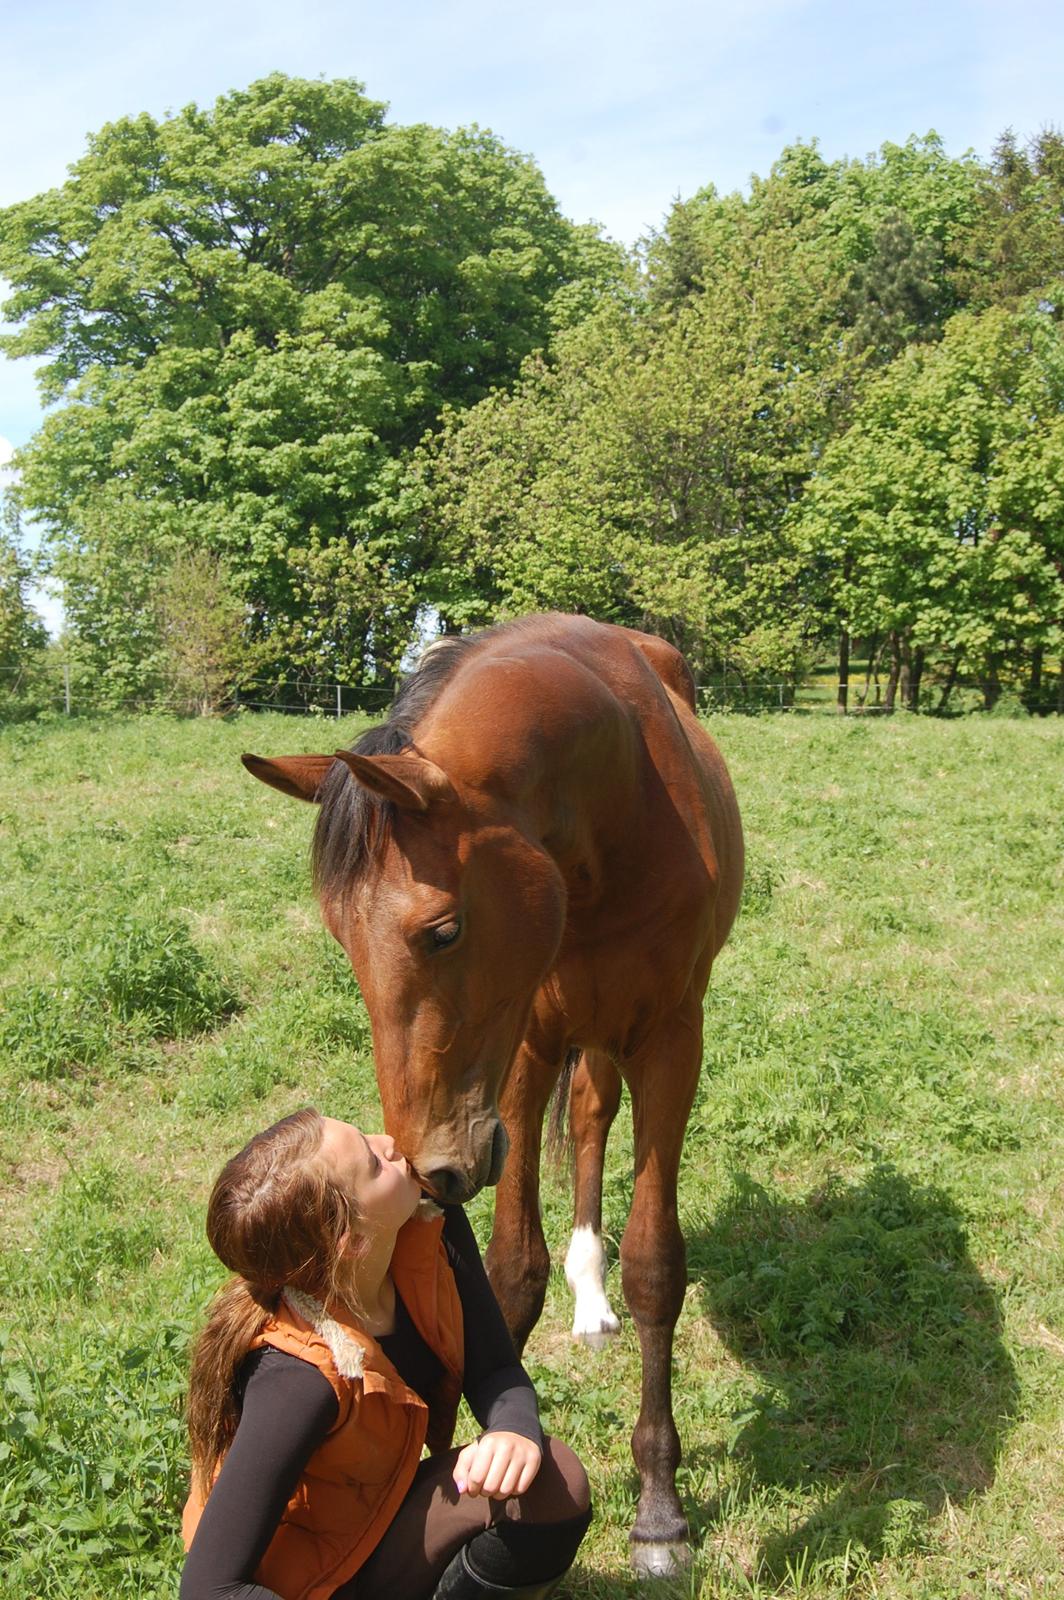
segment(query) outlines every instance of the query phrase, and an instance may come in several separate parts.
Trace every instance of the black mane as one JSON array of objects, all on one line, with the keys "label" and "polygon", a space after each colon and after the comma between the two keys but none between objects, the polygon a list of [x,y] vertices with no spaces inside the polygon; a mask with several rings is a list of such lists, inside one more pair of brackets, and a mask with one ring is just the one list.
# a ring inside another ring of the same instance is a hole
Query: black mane
[{"label": "black mane", "polygon": [[[396,808],[357,782],[343,762],[336,760],[329,769],[319,791],[320,808],[312,844],[313,876],[318,893],[328,898],[340,894],[363,871],[390,828]],[[428,647],[414,672],[403,682],[384,723],[365,731],[350,748],[355,754],[370,755],[395,754],[412,747],[412,731],[471,652],[496,629],[487,629],[472,635],[446,635]]]}]

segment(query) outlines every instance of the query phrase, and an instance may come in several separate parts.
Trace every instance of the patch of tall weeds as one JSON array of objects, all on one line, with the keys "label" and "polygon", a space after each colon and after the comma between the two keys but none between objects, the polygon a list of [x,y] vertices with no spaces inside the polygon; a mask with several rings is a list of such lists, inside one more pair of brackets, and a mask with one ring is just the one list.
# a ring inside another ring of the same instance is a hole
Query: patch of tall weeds
[{"label": "patch of tall weeds", "polygon": [[195,944],[179,918],[160,916],[148,921],[127,914],[115,917],[96,938],[64,941],[74,949],[60,958],[59,973],[53,981],[15,984],[0,990],[0,1053],[19,1074],[49,1080],[70,1076],[91,1075],[107,1062],[128,1066],[143,1064],[145,1044],[153,1041],[179,1039],[214,1028],[234,1012],[238,1002],[234,990]]}]

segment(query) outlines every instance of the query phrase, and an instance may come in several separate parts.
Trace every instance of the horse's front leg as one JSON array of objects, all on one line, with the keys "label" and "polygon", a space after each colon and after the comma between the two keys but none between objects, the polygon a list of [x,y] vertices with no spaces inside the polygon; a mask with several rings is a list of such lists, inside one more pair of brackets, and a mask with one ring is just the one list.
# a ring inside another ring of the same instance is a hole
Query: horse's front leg
[{"label": "horse's front leg", "polygon": [[677,1214],[677,1174],[683,1139],[698,1080],[702,1055],[701,1006],[694,1002],[655,1033],[622,1068],[631,1092],[635,1139],[635,1182],[631,1214],[621,1242],[622,1287],[639,1335],[642,1357],[641,1407],[631,1442],[641,1487],[637,1518],[631,1533],[633,1566],[646,1575],[664,1576],[688,1564],[687,1527],[674,1482],[682,1450],[672,1414],[671,1370],[674,1330],[683,1302],[686,1283],[686,1252]]},{"label": "horse's front leg", "polygon": [[559,1044],[557,1053],[533,1047],[527,1039],[521,1046],[501,1097],[500,1112],[511,1142],[503,1174],[497,1187],[493,1231],[485,1259],[488,1275],[519,1354],[542,1311],[551,1262],[543,1232],[539,1202],[540,1158],[543,1116],[560,1070],[565,1049]]}]

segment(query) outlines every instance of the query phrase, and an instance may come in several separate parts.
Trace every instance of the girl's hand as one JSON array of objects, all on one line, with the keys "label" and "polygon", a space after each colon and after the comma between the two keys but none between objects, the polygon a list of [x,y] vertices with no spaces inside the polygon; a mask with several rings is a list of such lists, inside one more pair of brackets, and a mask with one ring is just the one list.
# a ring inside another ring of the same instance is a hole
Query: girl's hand
[{"label": "girl's hand", "polygon": [[481,1439],[464,1447],[460,1452],[453,1471],[453,1478],[459,1492],[475,1497],[483,1495],[493,1498],[507,1498],[525,1493],[535,1479],[541,1463],[540,1448],[522,1435],[503,1431],[485,1433]]}]

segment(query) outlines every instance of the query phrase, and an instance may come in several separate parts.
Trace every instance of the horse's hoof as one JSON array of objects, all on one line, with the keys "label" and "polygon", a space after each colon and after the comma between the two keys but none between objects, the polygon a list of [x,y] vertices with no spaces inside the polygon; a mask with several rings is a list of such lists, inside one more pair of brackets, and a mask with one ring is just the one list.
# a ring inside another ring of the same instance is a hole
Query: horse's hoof
[{"label": "horse's hoof", "polygon": [[616,1335],[616,1330],[605,1330],[581,1332],[574,1335],[574,1340],[592,1351],[600,1352],[608,1348],[612,1340]]},{"label": "horse's hoof", "polygon": [[618,1333],[620,1326],[619,1319],[611,1312],[607,1312],[583,1323],[578,1316],[574,1322],[572,1333],[573,1339],[596,1351],[604,1350]]},{"label": "horse's hoof", "polygon": [[691,1547],[686,1541],[645,1541],[632,1539],[630,1547],[631,1563],[634,1570],[640,1577],[657,1578],[669,1578],[685,1572],[691,1564]]}]

